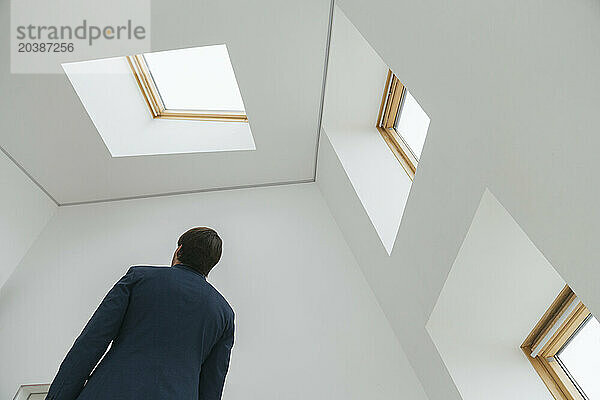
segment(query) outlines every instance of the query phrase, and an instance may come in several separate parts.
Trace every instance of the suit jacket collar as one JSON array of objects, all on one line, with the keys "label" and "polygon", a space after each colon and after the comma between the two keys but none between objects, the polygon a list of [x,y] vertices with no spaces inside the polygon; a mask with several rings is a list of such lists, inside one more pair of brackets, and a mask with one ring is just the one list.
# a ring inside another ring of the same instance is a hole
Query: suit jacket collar
[{"label": "suit jacket collar", "polygon": [[180,263],[175,265],[174,264],[173,268],[178,268],[188,270],[206,279],[206,276],[201,273],[190,266],[185,264]]}]

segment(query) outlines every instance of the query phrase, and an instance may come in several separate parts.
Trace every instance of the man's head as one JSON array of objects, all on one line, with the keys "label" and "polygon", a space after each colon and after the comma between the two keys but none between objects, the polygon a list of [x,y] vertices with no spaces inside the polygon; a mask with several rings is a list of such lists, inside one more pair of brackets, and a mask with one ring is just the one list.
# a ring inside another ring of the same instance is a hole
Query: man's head
[{"label": "man's head", "polygon": [[214,230],[206,227],[197,227],[189,230],[182,235],[178,241],[178,247],[173,256],[172,265],[181,263],[189,266],[204,275],[207,276],[211,269],[217,264],[220,259],[222,251],[222,240]]}]

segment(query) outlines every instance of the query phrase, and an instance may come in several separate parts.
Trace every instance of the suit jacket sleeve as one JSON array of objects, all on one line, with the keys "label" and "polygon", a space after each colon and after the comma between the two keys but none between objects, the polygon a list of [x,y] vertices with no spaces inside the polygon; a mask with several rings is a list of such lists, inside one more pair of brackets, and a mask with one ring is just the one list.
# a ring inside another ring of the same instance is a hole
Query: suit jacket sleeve
[{"label": "suit jacket sleeve", "polygon": [[234,322],[232,317],[228,327],[218,342],[214,345],[205,361],[202,365],[201,370],[199,388],[199,400],[220,400],[222,393],[226,375],[228,371],[230,356],[234,341]]},{"label": "suit jacket sleeve", "polygon": [[51,385],[46,400],[75,400],[83,388],[92,371],[105,352],[112,340],[117,336],[127,309],[132,288],[135,282],[135,270],[132,266],[124,277],[120,279],[107,294],[75,342],[63,361],[55,378]]}]

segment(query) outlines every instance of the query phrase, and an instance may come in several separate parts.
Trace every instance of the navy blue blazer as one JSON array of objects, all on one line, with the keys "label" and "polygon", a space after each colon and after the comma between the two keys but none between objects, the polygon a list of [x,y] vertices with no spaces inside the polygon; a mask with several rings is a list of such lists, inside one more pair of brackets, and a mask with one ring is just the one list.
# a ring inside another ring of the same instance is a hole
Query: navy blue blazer
[{"label": "navy blue blazer", "polygon": [[[156,400],[219,400],[221,396],[234,339],[234,311],[222,296],[202,275],[186,265],[180,264],[170,268],[142,266],[132,267],[111,289],[76,340],[62,363],[45,399],[52,400],[128,400],[133,399]],[[97,364],[112,341],[112,345],[101,362]]]}]

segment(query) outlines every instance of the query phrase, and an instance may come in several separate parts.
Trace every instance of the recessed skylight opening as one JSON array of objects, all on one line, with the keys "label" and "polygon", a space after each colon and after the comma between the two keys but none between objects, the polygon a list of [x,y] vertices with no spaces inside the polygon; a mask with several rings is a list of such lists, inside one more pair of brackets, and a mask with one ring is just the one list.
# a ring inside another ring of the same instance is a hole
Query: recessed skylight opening
[{"label": "recessed skylight opening", "polygon": [[64,70],[112,157],[226,151],[244,151],[256,149],[226,47],[222,45],[160,52],[141,55],[108,58],[62,64]]},{"label": "recessed skylight opening", "polygon": [[168,118],[247,122],[244,105],[227,49],[226,45],[209,46],[165,51],[135,55],[127,58],[133,73],[153,118]]}]

